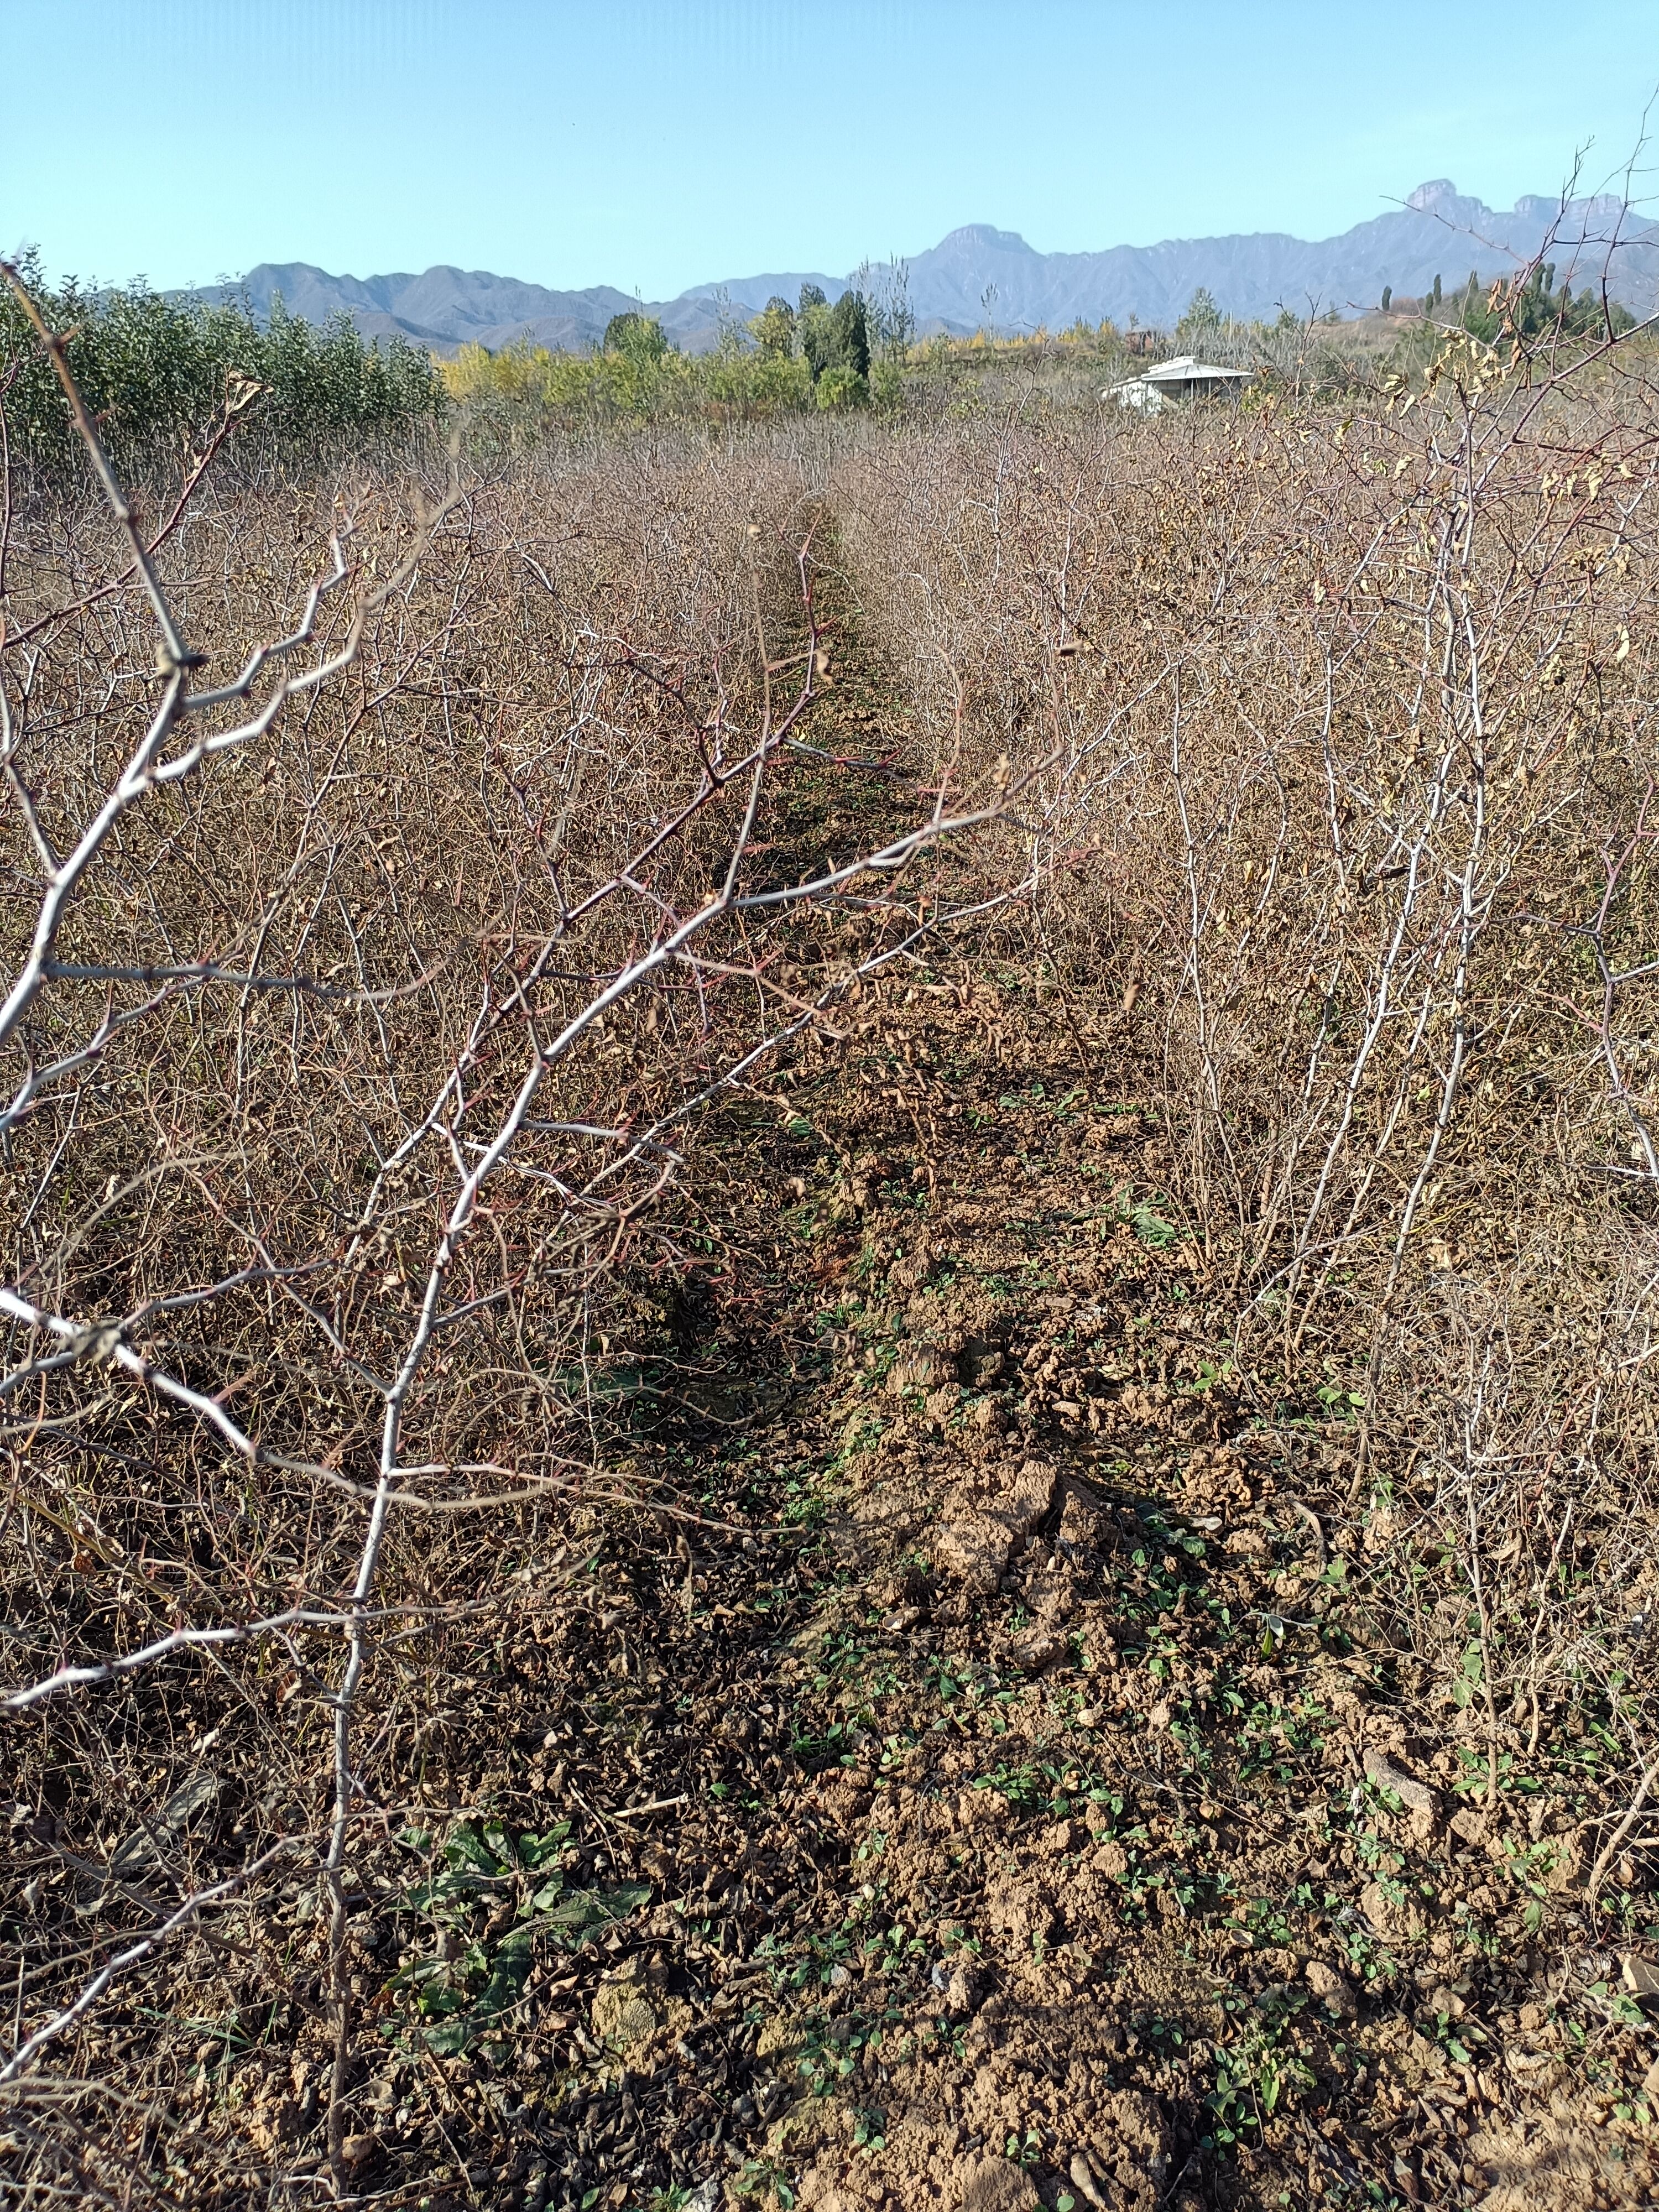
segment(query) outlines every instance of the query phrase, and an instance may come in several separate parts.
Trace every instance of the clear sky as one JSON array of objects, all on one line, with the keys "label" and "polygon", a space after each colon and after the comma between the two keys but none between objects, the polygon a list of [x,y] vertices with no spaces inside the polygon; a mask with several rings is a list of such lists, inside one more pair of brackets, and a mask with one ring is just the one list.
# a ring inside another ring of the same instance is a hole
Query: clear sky
[{"label": "clear sky", "polygon": [[[1587,142],[1586,184],[1614,180],[1641,139],[1644,106],[1659,81],[1659,6],[1652,0],[1391,0],[1388,6],[1227,0],[4,0],[0,8],[0,248],[36,243],[52,274],[180,284],[238,274],[258,261],[302,260],[360,276],[450,263],[566,288],[605,282],[660,298],[698,283],[770,270],[848,270],[863,258],[920,251],[962,222],[991,222],[1048,251],[1267,228],[1322,237],[1383,211],[1426,178],[1444,176],[1495,206],[1559,187]],[[1659,178],[1646,156],[1634,191],[1659,216]]]}]

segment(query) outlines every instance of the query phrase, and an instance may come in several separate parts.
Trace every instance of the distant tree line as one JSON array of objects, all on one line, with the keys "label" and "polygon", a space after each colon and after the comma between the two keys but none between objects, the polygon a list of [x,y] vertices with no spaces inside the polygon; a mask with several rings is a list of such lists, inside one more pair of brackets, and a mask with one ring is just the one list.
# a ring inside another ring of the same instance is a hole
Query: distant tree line
[{"label": "distant tree line", "polygon": [[[796,307],[778,295],[747,325],[747,332],[761,356],[774,362],[798,358],[804,365],[820,405],[855,404],[867,398],[871,362],[870,312],[863,292],[849,287],[832,307],[820,287],[809,282],[802,285]],[[635,310],[611,318],[599,350],[638,360],[661,361],[671,349],[659,321]]]},{"label": "distant tree line", "polygon": [[[805,284],[794,306],[777,296],[748,322],[727,315],[715,348],[697,356],[678,352],[658,319],[638,308],[611,317],[596,352],[575,355],[520,345],[493,353],[469,345],[444,362],[401,339],[366,341],[343,312],[319,325],[289,312],[279,299],[263,324],[245,299],[216,303],[162,295],[141,281],[108,290],[68,281],[51,286],[33,256],[21,270],[51,329],[65,334],[67,357],[118,468],[128,473],[173,464],[233,408],[264,449],[301,455],[338,442],[404,434],[431,424],[459,403],[486,435],[492,419],[514,437],[545,417],[609,421],[688,415],[724,419],[892,403],[915,328],[902,265],[854,281],[832,304],[820,286]],[[9,288],[0,288],[0,410],[11,453],[40,471],[62,475],[82,465],[52,368]]]},{"label": "distant tree line", "polygon": [[1568,281],[1555,288],[1556,265],[1535,264],[1524,284],[1482,288],[1476,271],[1471,270],[1458,317],[1463,327],[1489,344],[1510,335],[1524,341],[1555,335],[1577,340],[1620,334],[1634,327],[1635,318],[1618,301],[1604,301],[1601,294],[1588,283],[1576,297]]},{"label": "distant tree line", "polygon": [[601,421],[690,416],[719,419],[851,409],[895,401],[914,326],[902,265],[895,264],[878,289],[855,282],[832,305],[821,287],[805,283],[795,305],[776,295],[747,322],[726,314],[714,349],[695,356],[675,349],[658,319],[635,308],[610,318],[599,348],[590,355],[520,345],[491,353],[481,346],[465,346],[441,369],[445,386],[477,434],[489,436],[491,422],[513,437],[543,416]]},{"label": "distant tree line", "polygon": [[[233,400],[255,434],[290,452],[316,447],[341,438],[404,434],[434,420],[445,405],[442,380],[429,354],[399,339],[366,341],[343,312],[319,325],[288,313],[278,300],[263,326],[243,300],[218,304],[164,296],[139,282],[118,289],[92,289],[71,279],[51,287],[31,255],[19,270],[52,329],[66,335],[65,356],[118,467],[141,470],[204,435]],[[54,373],[9,285],[0,287],[0,404],[12,453],[49,472],[78,465],[76,441]]]},{"label": "distant tree line", "polygon": [[1438,319],[1443,307],[1450,307],[1448,320],[1492,345],[1504,341],[1528,342],[1552,337],[1585,340],[1608,335],[1617,337],[1634,327],[1635,318],[1621,303],[1605,300],[1600,290],[1588,282],[1576,296],[1567,279],[1556,288],[1557,264],[1538,263],[1518,282],[1483,283],[1477,270],[1471,270],[1466,284],[1448,301],[1441,274],[1435,275],[1430,290],[1419,301],[1395,298],[1392,287],[1384,286],[1378,306],[1382,313],[1412,312]]}]

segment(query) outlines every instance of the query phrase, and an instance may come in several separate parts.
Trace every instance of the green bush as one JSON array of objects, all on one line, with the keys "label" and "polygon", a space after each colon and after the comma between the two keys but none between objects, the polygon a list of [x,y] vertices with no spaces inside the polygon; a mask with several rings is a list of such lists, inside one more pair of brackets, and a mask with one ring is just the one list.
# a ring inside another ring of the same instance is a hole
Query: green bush
[{"label": "green bush", "polygon": [[814,393],[807,363],[799,356],[763,353],[757,356],[743,356],[747,405],[755,413],[769,416],[799,411],[811,405]]},{"label": "green bush", "polygon": [[763,355],[786,357],[793,352],[796,330],[796,314],[784,298],[774,295],[769,301],[763,312],[750,323],[750,331]]},{"label": "green bush", "polygon": [[669,350],[669,343],[659,320],[633,310],[611,317],[603,337],[602,349],[605,354],[617,354],[640,365],[659,362]]},{"label": "green bush", "polygon": [[828,410],[836,410],[860,405],[866,402],[869,395],[866,378],[849,366],[836,362],[825,368],[817,381],[815,394],[817,407]]},{"label": "green bush", "polygon": [[897,409],[902,403],[904,383],[903,371],[899,362],[890,359],[884,359],[872,364],[868,380],[871,401],[876,407],[884,410]]},{"label": "green bush", "polygon": [[[514,345],[493,355],[480,346],[465,346],[440,369],[449,398],[459,407],[469,439],[511,442],[562,422],[599,423],[685,417],[722,420],[773,417],[808,410],[844,410],[872,403],[870,315],[862,291],[849,289],[832,307],[817,286],[802,287],[799,311],[776,295],[744,327],[726,323],[714,351],[692,356],[676,350],[656,320],[631,311],[611,319],[600,351],[589,356]],[[877,403],[890,408],[902,402],[902,362],[890,357],[876,365]]]},{"label": "green bush", "polygon": [[1592,339],[1610,333],[1616,337],[1633,327],[1634,317],[1618,302],[1605,303],[1589,285],[1575,299],[1569,282],[1554,289],[1555,265],[1552,264],[1534,266],[1525,283],[1509,287],[1495,286],[1483,295],[1474,271],[1466,289],[1460,319],[1464,328],[1489,345],[1511,334],[1523,341],[1555,336],[1572,339]]},{"label": "green bush", "polygon": [[834,360],[830,308],[817,286],[803,286],[798,327],[802,354],[813,382],[817,382]]},{"label": "green bush", "polygon": [[798,324],[801,349],[815,385],[833,368],[848,370],[860,381],[867,376],[870,364],[869,327],[866,303],[861,294],[849,289],[831,308],[817,286],[803,286]]},{"label": "green bush", "polygon": [[470,435],[509,441],[561,422],[602,423],[684,417],[770,417],[805,410],[813,404],[813,385],[804,357],[730,343],[703,356],[686,356],[665,345],[660,354],[632,339],[591,356],[516,346],[492,355],[480,346],[465,346],[441,370],[450,397],[460,409]]},{"label": "green bush", "polygon": [[[286,313],[279,301],[262,330],[244,302],[217,304],[166,298],[139,282],[114,291],[89,291],[70,278],[56,289],[46,285],[32,255],[20,270],[50,328],[67,334],[65,357],[117,466],[130,471],[172,456],[207,433],[233,395],[254,386],[246,415],[283,449],[309,448],[343,436],[406,433],[436,418],[444,405],[443,385],[429,356],[400,340],[366,342],[343,313],[319,326]],[[12,450],[43,471],[60,471],[71,465],[79,446],[54,371],[9,287],[0,287],[0,386]]]}]

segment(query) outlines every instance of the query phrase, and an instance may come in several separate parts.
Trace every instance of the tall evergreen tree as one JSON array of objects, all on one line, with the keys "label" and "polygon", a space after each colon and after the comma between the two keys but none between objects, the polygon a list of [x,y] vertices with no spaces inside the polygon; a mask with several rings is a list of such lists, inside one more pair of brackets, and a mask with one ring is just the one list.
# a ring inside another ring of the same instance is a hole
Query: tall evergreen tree
[{"label": "tall evergreen tree", "polygon": [[867,375],[871,359],[866,303],[860,293],[850,290],[844,292],[830,313],[830,360],[836,365],[848,368],[860,378]]}]

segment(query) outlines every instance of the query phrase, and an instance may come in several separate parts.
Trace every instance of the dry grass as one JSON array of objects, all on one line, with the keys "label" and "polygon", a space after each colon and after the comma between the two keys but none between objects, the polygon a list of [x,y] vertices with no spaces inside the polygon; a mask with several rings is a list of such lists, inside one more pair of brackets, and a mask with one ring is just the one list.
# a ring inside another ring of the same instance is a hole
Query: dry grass
[{"label": "dry grass", "polygon": [[[1604,1762],[1588,1816],[1553,1802],[1531,1838],[1580,1886],[1536,1890],[1569,1945],[1647,1925],[1644,1793],[1659,1748],[1650,1651],[1655,992],[1651,958],[1654,396],[1637,374],[1527,384],[1456,345],[1423,400],[1127,422],[1044,407],[896,427],[830,424],[517,458],[486,482],[209,480],[158,556],[182,634],[216,679],[291,624],[337,532],[337,578],[292,667],[343,665],[192,774],[146,782],[99,843],[8,1054],[2,1283],[13,1297],[3,1424],[15,2050],[42,2034],[126,1946],[145,1947],[22,2068],[10,2157],[35,2202],[354,2191],[363,2037],[386,2008],[361,1940],[362,1899],[405,1823],[491,1806],[500,1748],[468,1733],[509,1650],[562,1632],[584,1564],[614,1525],[675,1577],[722,1516],[697,1454],[722,1424],[753,1424],[702,1320],[710,1297],[749,1314],[748,1372],[802,1373],[775,1320],[792,1101],[924,962],[949,967],[963,1036],[1006,1049],[975,977],[1012,963],[1086,1083],[1156,1102],[1159,1186],[1122,1194],[1177,1219],[1238,1433],[1319,1479],[1356,1529],[1346,1630],[1389,1656],[1413,1725],[1462,1757],[1472,1801],[1490,1809],[1547,1742],[1585,1736]],[[17,497],[4,573],[9,757],[48,854],[71,849],[174,683],[107,512]],[[310,2106],[276,2132],[208,2150],[206,2049],[265,2008],[260,2037],[311,2050]],[[5,971],[25,975],[47,866],[17,805],[8,817]],[[847,1151],[842,1214],[876,1170]]]},{"label": "dry grass", "polygon": [[[1553,1619],[1564,1515],[1612,1599],[1644,1546],[1653,1422],[1645,1368],[1653,1273],[1652,632],[1650,604],[1656,454],[1645,380],[1527,389],[1473,349],[1455,349],[1430,402],[1337,416],[1296,410],[1140,426],[973,427],[864,459],[842,505],[849,547],[945,754],[963,730],[981,743],[1062,750],[1067,764],[1040,824],[1044,885],[1032,917],[1054,985],[1088,1012],[1117,1000],[1158,1055],[1189,1230],[1238,1309],[1231,1352],[1258,1422],[1328,1409],[1350,1422],[1352,1484],[1397,1499],[1403,1541],[1455,1548],[1491,1609],[1492,1707],[1577,1695],[1583,1590]],[[1634,1776],[1651,1758],[1651,1718],[1628,1698],[1619,1708]],[[1387,1631],[1411,1637],[1389,1559]]]}]

